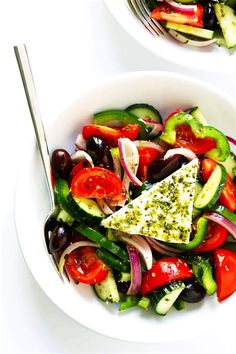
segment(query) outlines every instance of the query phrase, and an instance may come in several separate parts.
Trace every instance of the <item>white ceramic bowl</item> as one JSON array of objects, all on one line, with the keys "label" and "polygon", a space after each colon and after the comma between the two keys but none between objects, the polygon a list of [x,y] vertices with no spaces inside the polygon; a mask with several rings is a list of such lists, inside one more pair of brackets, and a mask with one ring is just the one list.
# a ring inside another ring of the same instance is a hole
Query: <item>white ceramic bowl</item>
[{"label": "white ceramic bowl", "polygon": [[[226,323],[229,314],[236,310],[236,295],[219,305],[214,297],[205,300],[200,304],[192,305],[182,312],[172,311],[165,317],[158,316],[150,312],[146,313],[138,309],[131,310],[126,313],[119,313],[116,305],[107,305],[98,301],[92,290],[89,286],[81,284],[77,286],[67,283],[63,284],[56,273],[46,251],[43,239],[43,226],[45,217],[49,210],[49,199],[39,156],[34,139],[33,139],[24,155],[24,165],[18,181],[15,202],[15,217],[19,241],[24,257],[28,266],[37,282],[52,301],[67,314],[81,324],[102,334],[119,339],[140,342],[160,342],[188,338],[198,335],[202,332],[208,333],[212,331],[216,334],[218,330],[218,323]],[[159,109],[164,117],[178,106],[184,109],[199,105],[210,123],[231,136],[236,130],[236,110],[234,105],[222,94],[213,88],[200,81],[174,73],[158,72],[137,72],[112,78],[99,87],[94,89],[81,98],[52,124],[48,132],[48,138],[51,150],[61,147],[65,148],[72,152],[74,148],[74,140],[84,123],[89,122],[93,113],[102,110],[113,108],[124,108],[134,103],[143,102],[153,105]]]},{"label": "white ceramic bowl", "polygon": [[122,27],[137,41],[146,48],[158,56],[164,58],[164,59],[186,67],[191,67],[196,69],[219,72],[235,72],[236,51],[230,51],[223,47],[219,47],[214,44],[210,46],[202,48],[198,48],[184,45],[171,38],[159,37],[155,37],[144,28],[131,13],[127,5],[127,0],[105,0],[106,5]]}]

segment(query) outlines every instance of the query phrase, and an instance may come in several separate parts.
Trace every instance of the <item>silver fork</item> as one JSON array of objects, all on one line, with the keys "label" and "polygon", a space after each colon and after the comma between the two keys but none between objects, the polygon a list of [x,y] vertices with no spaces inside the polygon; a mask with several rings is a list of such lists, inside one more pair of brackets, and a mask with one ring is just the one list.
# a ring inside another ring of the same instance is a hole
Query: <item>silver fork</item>
[{"label": "silver fork", "polygon": [[[29,59],[25,45],[21,45],[17,46],[14,46],[14,50],[18,65],[22,80],[23,85],[29,108],[33,124],[41,158],[43,165],[50,198],[51,205],[51,209],[45,221],[44,232],[44,238],[47,249],[50,255],[49,246],[49,240],[51,232],[53,228],[53,224],[58,213],[58,207],[57,207],[51,180],[52,175],[51,170],[50,157],[45,133],[40,113],[38,101]],[[58,260],[55,255],[51,255],[51,258],[56,269],[62,281],[64,280],[61,274],[58,269]]]},{"label": "silver fork", "polygon": [[151,12],[147,5],[146,6],[145,0],[127,0],[127,4],[129,9],[131,12],[140,23],[154,36],[159,36],[168,35],[168,33],[162,25],[156,20],[150,17]]}]

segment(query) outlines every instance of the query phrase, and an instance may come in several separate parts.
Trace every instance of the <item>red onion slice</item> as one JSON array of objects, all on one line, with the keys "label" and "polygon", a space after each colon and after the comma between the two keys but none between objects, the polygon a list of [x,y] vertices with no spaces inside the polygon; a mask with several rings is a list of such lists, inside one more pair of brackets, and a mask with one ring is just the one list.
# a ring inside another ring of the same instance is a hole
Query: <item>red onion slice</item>
[{"label": "red onion slice", "polygon": [[236,148],[236,140],[233,138],[229,136],[226,136],[226,137],[230,143],[232,143]]},{"label": "red onion slice", "polygon": [[175,155],[181,155],[185,157],[190,161],[191,161],[196,158],[197,158],[197,155],[189,149],[185,148],[176,148],[172,149],[169,149],[164,156],[164,160],[165,160],[174,156]]},{"label": "red onion slice", "polygon": [[142,119],[143,122],[148,125],[152,127],[152,131],[149,134],[150,137],[155,137],[159,135],[163,130],[163,125],[155,121],[147,119]]},{"label": "red onion slice", "polygon": [[82,133],[78,134],[78,135],[75,142],[76,147],[81,150],[86,150],[86,141],[83,137]]},{"label": "red onion slice", "polygon": [[127,248],[130,260],[131,270],[131,281],[130,286],[127,292],[128,295],[136,295],[139,291],[141,286],[142,278],[142,273],[140,261],[138,253],[136,249],[132,247],[128,246],[127,247]]},{"label": "red onion slice", "polygon": [[218,214],[219,213],[213,212],[205,212],[203,216],[210,220],[220,225],[226,229],[227,230],[228,230],[231,235],[235,238],[236,238],[236,225],[235,225],[230,221],[223,216]]},{"label": "red onion slice", "polygon": [[164,255],[173,256],[179,256],[180,252],[178,252],[179,250],[174,249],[168,250],[162,247],[162,244],[161,244],[156,240],[150,237],[146,237],[147,240],[151,247],[152,248],[159,253]]},{"label": "red onion slice", "polygon": [[100,245],[99,244],[88,241],[78,241],[68,246],[63,252],[60,258],[59,263],[58,269],[61,274],[63,273],[63,270],[65,262],[67,256],[76,249],[80,247],[87,246],[100,247]]},{"label": "red onion slice", "polygon": [[119,238],[127,244],[134,247],[140,254],[147,268],[147,269],[151,269],[153,261],[152,252],[150,247],[146,240],[141,236],[137,235],[128,235],[127,237],[127,234],[120,232],[118,232],[117,235]]},{"label": "red onion slice", "polygon": [[90,163],[91,167],[94,167],[93,161],[91,157],[88,153],[84,151],[79,150],[77,151],[71,155],[71,158],[74,163],[77,163],[82,160],[86,160]]},{"label": "red onion slice", "polygon": [[186,5],[182,4],[183,3],[178,3],[172,0],[164,0],[172,9],[178,12],[187,13],[185,14],[194,15],[197,11],[197,5],[190,4]]},{"label": "red onion slice", "polygon": [[139,154],[137,149],[135,145],[130,139],[126,138],[120,138],[118,141],[118,145],[120,156],[122,167],[123,167],[126,174],[129,179],[134,185],[141,186],[142,182],[137,178],[136,174],[138,169],[139,161]]},{"label": "red onion slice", "polygon": [[120,160],[121,159],[117,156],[112,156],[113,164],[114,173],[121,179],[122,179],[122,170]]},{"label": "red onion slice", "polygon": [[216,42],[216,39],[205,40],[201,41],[196,40],[192,40],[174,30],[168,30],[169,34],[178,41],[184,44],[189,45],[195,46],[197,47],[201,47],[208,46]]},{"label": "red onion slice", "polygon": [[113,214],[113,210],[108,206],[104,199],[96,199],[96,201],[98,205],[103,212],[104,214],[109,215]]},{"label": "red onion slice", "polygon": [[161,153],[163,153],[165,151],[163,147],[160,145],[156,143],[144,140],[138,140],[134,141],[134,143],[135,144],[137,148],[153,148],[157,150]]}]

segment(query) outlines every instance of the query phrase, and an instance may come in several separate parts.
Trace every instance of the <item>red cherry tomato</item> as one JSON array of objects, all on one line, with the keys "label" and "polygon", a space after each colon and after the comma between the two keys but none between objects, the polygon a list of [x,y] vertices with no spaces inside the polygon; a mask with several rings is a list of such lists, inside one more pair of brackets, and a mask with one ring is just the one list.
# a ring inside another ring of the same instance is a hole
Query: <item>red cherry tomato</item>
[{"label": "red cherry tomato", "polygon": [[196,138],[189,125],[187,124],[183,124],[181,125],[176,127],[176,140],[175,147],[183,147],[189,149],[195,153],[196,154],[202,154],[206,153],[214,148],[215,148],[216,144],[213,138]]},{"label": "red cherry tomato", "polygon": [[151,269],[146,271],[143,275],[141,287],[141,293],[144,295],[149,293],[155,289],[161,286],[174,281],[179,280],[183,280],[192,277],[193,275],[192,271],[186,262],[182,259],[175,257],[170,257],[166,258],[163,258],[157,261],[153,264]]},{"label": "red cherry tomato", "polygon": [[229,250],[225,249],[218,249],[214,251],[215,269],[215,274],[217,286],[217,293],[218,301],[222,301],[227,298],[231,295],[236,291],[236,254]]},{"label": "red cherry tomato", "polygon": [[118,144],[118,139],[121,138],[128,138],[131,140],[135,140],[138,136],[140,130],[140,126],[137,124],[129,124],[123,127],[116,128],[112,128],[104,126],[93,124],[89,124],[84,126],[82,132],[84,139],[88,139],[87,138],[96,136],[102,139],[106,142],[108,146],[112,147],[116,147]]},{"label": "red cherry tomato", "polygon": [[[236,186],[233,181],[231,177],[227,174],[226,181],[225,185],[221,194],[218,200],[219,204],[224,206],[230,210],[233,213],[236,209]],[[217,165],[217,164],[218,163],[213,160],[209,159],[204,159],[201,164],[201,168],[202,178],[203,178],[206,183],[207,181]]]},{"label": "red cherry tomato", "polygon": [[138,148],[139,156],[139,165],[137,173],[138,178],[143,182],[149,179],[150,175],[149,174],[149,167],[152,162],[158,158],[161,154],[158,150],[154,148],[145,147],[143,148]]},{"label": "red cherry tomato", "polygon": [[108,273],[108,269],[106,265],[99,259],[94,248],[90,246],[85,246],[80,248],[70,253],[66,259],[65,264],[66,270],[75,281],[88,284],[94,284],[100,282],[105,279]]},{"label": "red cherry tomato", "polygon": [[96,198],[99,199],[106,198],[112,200],[126,200],[126,190],[124,185],[121,179],[116,175],[112,172],[106,169],[99,167],[95,167],[93,168],[86,168],[76,174],[71,183],[71,192],[74,197]]},{"label": "red cherry tomato", "polygon": [[202,5],[198,4],[196,5],[197,9],[195,13],[193,14],[187,14],[180,11],[176,11],[171,8],[168,4],[164,3],[159,5],[152,11],[151,16],[153,18],[159,21],[167,21],[174,22],[180,24],[184,24],[199,27],[203,27],[203,20],[204,8]]},{"label": "red cherry tomato", "polygon": [[206,239],[196,248],[193,250],[196,252],[206,252],[211,251],[221,246],[226,240],[228,235],[228,231],[223,227],[220,225],[210,221],[209,223],[207,235]]}]

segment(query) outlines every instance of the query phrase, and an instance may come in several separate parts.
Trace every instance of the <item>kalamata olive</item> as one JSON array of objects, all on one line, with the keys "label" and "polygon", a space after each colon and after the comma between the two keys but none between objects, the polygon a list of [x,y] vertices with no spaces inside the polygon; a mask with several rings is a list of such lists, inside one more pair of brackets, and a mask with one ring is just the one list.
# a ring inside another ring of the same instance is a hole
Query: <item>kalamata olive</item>
[{"label": "kalamata olive", "polygon": [[88,153],[92,158],[95,165],[101,167],[109,169],[112,169],[113,165],[112,159],[109,147],[108,147],[102,139],[97,137],[91,137],[86,140],[86,149]]},{"label": "kalamata olive", "polygon": [[214,8],[214,4],[211,2],[206,2],[208,3],[204,3],[204,11],[203,18],[204,28],[211,29],[209,30],[214,30],[216,26],[216,18]]},{"label": "kalamata olive", "polygon": [[191,303],[194,303],[202,301],[206,294],[206,290],[195,280],[197,279],[189,279],[185,281],[185,285],[186,285],[185,289],[181,292],[180,297],[183,301]]},{"label": "kalamata olive", "polygon": [[119,282],[118,280],[117,285],[118,291],[122,293],[126,294],[129,288],[130,284],[130,283],[129,281],[125,282]]},{"label": "kalamata olive", "polygon": [[169,158],[165,160],[163,158],[155,160],[150,166],[149,168],[149,172],[151,177],[151,181],[157,182],[162,180],[177,170],[185,164],[188,163],[188,160],[180,155],[176,155],[174,156]]},{"label": "kalamata olive", "polygon": [[72,162],[71,158],[69,154],[66,150],[62,149],[56,149],[58,150],[54,150],[51,161],[54,175],[56,177],[67,178],[72,168]]},{"label": "kalamata olive", "polygon": [[49,249],[50,253],[55,253],[60,251],[68,245],[70,241],[71,235],[71,229],[68,225],[64,224],[58,224],[54,229],[50,237],[49,244]]}]

